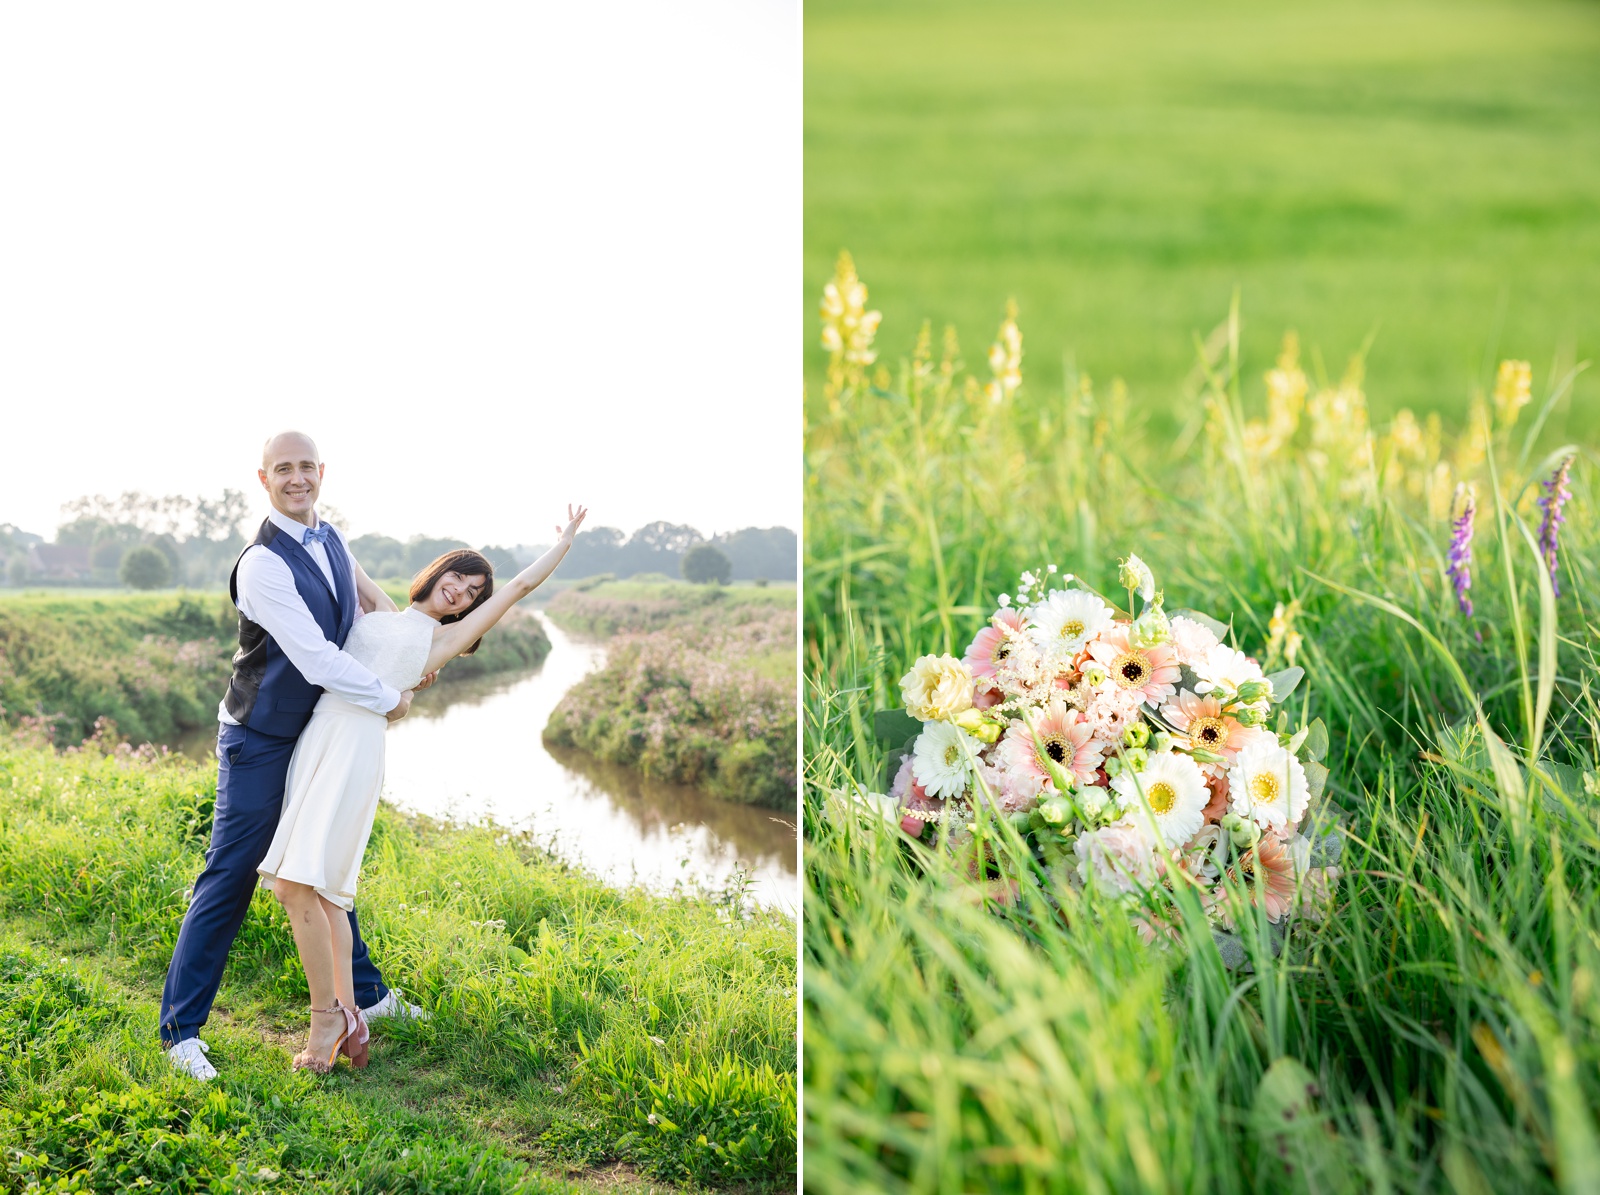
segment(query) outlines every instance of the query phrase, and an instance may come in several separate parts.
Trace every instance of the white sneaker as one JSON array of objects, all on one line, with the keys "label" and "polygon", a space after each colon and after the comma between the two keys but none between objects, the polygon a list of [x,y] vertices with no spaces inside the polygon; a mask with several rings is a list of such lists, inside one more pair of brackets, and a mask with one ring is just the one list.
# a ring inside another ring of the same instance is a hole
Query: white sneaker
[{"label": "white sneaker", "polygon": [[391,988],[381,1000],[374,1005],[362,1010],[368,1020],[391,1017],[424,1021],[431,1019],[431,1014],[418,1005],[407,1003],[399,989]]},{"label": "white sneaker", "polygon": [[210,1047],[203,1041],[196,1037],[183,1040],[166,1051],[169,1061],[174,1068],[202,1082],[206,1082],[216,1078],[218,1073],[205,1056]]}]

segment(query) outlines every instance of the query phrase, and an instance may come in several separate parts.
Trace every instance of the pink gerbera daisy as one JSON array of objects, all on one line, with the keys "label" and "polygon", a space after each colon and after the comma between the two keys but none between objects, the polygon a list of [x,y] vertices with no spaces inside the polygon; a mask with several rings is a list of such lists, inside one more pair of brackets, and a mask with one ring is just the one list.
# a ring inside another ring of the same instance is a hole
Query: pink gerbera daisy
[{"label": "pink gerbera daisy", "polygon": [[1177,684],[1181,678],[1181,668],[1169,644],[1163,644],[1147,648],[1137,648],[1131,645],[1128,624],[1119,624],[1106,631],[1088,647],[1089,654],[1106,669],[1109,683],[1122,691],[1139,693],[1146,704],[1154,707],[1175,694]]},{"label": "pink gerbera daisy", "polygon": [[1008,787],[1039,793],[1049,784],[1049,774],[1045,764],[1046,758],[1069,772],[1082,784],[1092,783],[1104,758],[1101,748],[1092,742],[1093,729],[1077,711],[1058,698],[1052,701],[1031,727],[1024,723],[1013,723],[996,750],[997,759],[1008,778]]},{"label": "pink gerbera daisy", "polygon": [[1200,696],[1186,689],[1178,691],[1176,699],[1161,708],[1161,715],[1176,731],[1187,736],[1194,747],[1225,756],[1228,763],[1206,763],[1201,766],[1211,775],[1223,774],[1238,751],[1263,732],[1243,725],[1234,718],[1225,714],[1219,698]]},{"label": "pink gerbera daisy", "polygon": [[1243,853],[1227,871],[1229,878],[1245,885],[1248,903],[1263,906],[1269,921],[1278,922],[1289,912],[1294,903],[1295,883],[1292,858],[1279,839],[1271,835],[1263,835],[1254,848]]},{"label": "pink gerbera daisy", "polygon": [[993,686],[998,668],[1011,652],[1010,637],[1023,633],[1024,621],[1022,612],[1014,609],[1003,609],[996,612],[989,625],[980,631],[966,650],[963,661],[977,682],[978,690],[983,691]]}]

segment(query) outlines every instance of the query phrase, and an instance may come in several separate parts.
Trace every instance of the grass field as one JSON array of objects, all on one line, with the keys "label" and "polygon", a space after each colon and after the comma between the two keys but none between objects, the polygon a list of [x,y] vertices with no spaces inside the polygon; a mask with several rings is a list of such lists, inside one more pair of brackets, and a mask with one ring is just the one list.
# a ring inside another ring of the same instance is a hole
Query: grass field
[{"label": "grass field", "polygon": [[[1196,438],[1184,446],[1142,427],[1114,390],[1029,384],[996,405],[941,369],[937,352],[870,388],[858,375],[808,405],[805,596],[804,1151],[809,1190],[906,1192],[1593,1192],[1600,1186],[1600,609],[1600,543],[1594,443],[1576,446],[1554,597],[1536,546],[1541,485],[1557,464],[1531,445],[1538,402],[1458,439],[1408,414],[1371,418],[1360,380],[1297,386],[1287,362],[1269,403],[1255,361],[1279,346],[1243,343],[1232,329],[1206,358]],[[1239,647],[1263,657],[1276,604],[1297,605],[1307,688],[1293,700],[1296,725],[1321,717],[1331,733],[1329,800],[1346,825],[1345,871],[1326,922],[1296,921],[1276,958],[1260,925],[1243,922],[1250,965],[1229,970],[1201,920],[1167,950],[1145,946],[1121,909],[1074,889],[1064,869],[995,846],[998,877],[1016,888],[973,884],[965,865],[913,847],[897,827],[848,809],[833,793],[884,789],[873,711],[901,705],[895,682],[922,653],[961,652],[1023,570],[1051,562],[1111,594],[1118,559],[1133,550],[1153,566],[1171,608],[1192,607],[1231,621]],[[1471,619],[1462,616],[1446,572],[1453,486],[1477,486]],[[1364,385],[1383,390],[1387,375],[1375,362]],[[887,318],[880,341],[904,332]]]},{"label": "grass field", "polygon": [[[968,361],[981,366],[1009,296],[1018,300],[1031,385],[1059,388],[1065,355],[1099,381],[1126,378],[1135,407],[1171,428],[1192,360],[1191,332],[1207,333],[1223,319],[1235,286],[1242,291],[1247,376],[1268,368],[1282,331],[1296,327],[1335,377],[1372,332],[1372,409],[1444,412],[1458,423],[1496,354],[1533,360],[1541,387],[1549,364],[1600,354],[1600,71],[1600,12],[1578,0],[1378,0],[1289,5],[1237,0],[1199,6],[1144,0],[1105,6],[1073,0],[999,0],[995,3],[818,0],[805,6],[805,311],[808,383],[817,388],[825,359],[816,339],[816,299],[840,249],[851,250],[885,319],[883,359],[891,366],[910,351],[922,319],[957,327]],[[1589,377],[1551,421],[1552,435],[1600,436],[1600,383]]]},{"label": "grass field", "polygon": [[386,975],[433,1014],[425,1023],[375,1028],[372,1066],[317,1078],[288,1069],[306,1018],[307,993],[286,921],[268,894],[259,892],[235,946],[205,1038],[222,1077],[207,1087],[177,1075],[163,1062],[155,1029],[161,982],[209,833],[214,767],[28,748],[0,742],[0,1190],[484,1193],[759,1191],[792,1189],[795,1160],[794,923],[781,915],[742,907],[736,892],[666,898],[616,890],[573,870],[515,834],[433,825],[381,808],[362,876],[363,932]]}]

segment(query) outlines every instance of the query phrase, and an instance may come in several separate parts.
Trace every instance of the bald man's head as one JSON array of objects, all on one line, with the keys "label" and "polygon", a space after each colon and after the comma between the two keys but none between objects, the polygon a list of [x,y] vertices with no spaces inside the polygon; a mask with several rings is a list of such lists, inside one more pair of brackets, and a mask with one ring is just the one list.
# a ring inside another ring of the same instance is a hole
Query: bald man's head
[{"label": "bald man's head", "polygon": [[320,463],[320,456],[313,440],[307,434],[294,430],[284,430],[270,437],[263,446],[262,469],[270,472],[276,457],[283,454],[299,457],[308,456]]},{"label": "bald man's head", "polygon": [[263,447],[262,466],[258,476],[275,510],[310,527],[316,523],[315,504],[319,495],[323,472],[323,466],[315,443],[304,433],[290,430],[281,432],[268,439]]}]

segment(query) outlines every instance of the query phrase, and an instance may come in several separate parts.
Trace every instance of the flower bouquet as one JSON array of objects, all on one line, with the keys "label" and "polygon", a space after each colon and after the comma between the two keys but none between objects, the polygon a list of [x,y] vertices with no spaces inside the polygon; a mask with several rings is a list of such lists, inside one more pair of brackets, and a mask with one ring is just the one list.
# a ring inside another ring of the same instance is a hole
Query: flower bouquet
[{"label": "flower bouquet", "polygon": [[1166,613],[1149,568],[1131,555],[1119,571],[1129,599],[1126,611],[1057,568],[1022,575],[1015,605],[1007,594],[962,657],[924,655],[899,682],[906,708],[877,714],[877,732],[892,748],[886,765],[887,811],[905,834],[929,844],[982,853],[983,818],[1008,818],[1045,870],[1062,882],[1123,897],[1147,941],[1177,933],[1173,893],[1181,884],[1197,891],[1230,963],[1243,962],[1243,951],[1233,934],[1234,892],[1280,930],[1293,912],[1317,918],[1329,902],[1341,840],[1322,802],[1328,734],[1320,720],[1293,729],[1284,703],[1304,676],[1298,667],[1266,676],[1257,662],[1227,643],[1228,627],[1194,610]]}]

